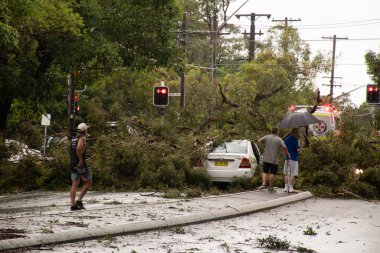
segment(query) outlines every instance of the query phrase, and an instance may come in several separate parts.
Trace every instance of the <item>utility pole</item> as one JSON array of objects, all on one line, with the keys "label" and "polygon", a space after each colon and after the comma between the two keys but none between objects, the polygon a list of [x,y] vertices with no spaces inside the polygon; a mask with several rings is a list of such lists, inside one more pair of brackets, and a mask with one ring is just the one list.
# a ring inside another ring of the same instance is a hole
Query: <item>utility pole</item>
[{"label": "utility pole", "polygon": [[[211,22],[211,31],[187,31],[182,25],[182,30],[180,31],[174,31],[177,33],[181,33],[182,35],[187,34],[192,34],[209,35],[211,40],[212,50],[212,64],[211,68],[212,74],[212,83],[215,88],[216,86],[216,67],[217,47],[217,43],[218,35],[228,34],[230,33],[222,33],[221,30],[226,26],[228,21],[250,0],[246,0],[239,8],[220,25],[218,27],[217,16],[215,15],[213,16]],[[184,35],[182,38],[186,38]],[[185,23],[187,22],[182,22]]]},{"label": "utility pole", "polygon": [[[183,12],[182,27],[182,44],[184,52],[185,57],[186,59],[186,38],[187,20],[187,12]],[[184,70],[182,70],[182,72],[180,75],[181,90],[180,105],[183,109],[185,106],[185,77]]]},{"label": "utility pole", "polygon": [[331,77],[330,80],[330,98],[329,102],[332,106],[333,104],[333,96],[334,78],[334,74],[335,60],[336,42],[337,39],[341,39],[348,40],[348,38],[347,37],[343,38],[340,38],[335,35],[332,37],[321,37],[324,39],[333,39],[333,44],[332,61]]},{"label": "utility pole", "polygon": [[296,19],[291,19],[293,18],[288,19],[288,17],[284,17],[286,18],[282,20],[278,20],[272,19],[272,22],[284,22],[285,29],[289,27],[288,26],[289,22],[300,21],[302,20],[300,18]]},{"label": "utility pole", "polygon": [[216,44],[217,36],[217,19],[216,15],[214,15],[212,21],[212,30],[211,34],[212,46],[212,82],[214,89],[216,86],[216,58],[217,42]]},{"label": "utility pole", "polygon": [[216,87],[216,66],[217,46],[217,41],[218,35],[222,34],[219,32],[226,26],[229,19],[233,17],[249,0],[247,0],[230,16],[219,26],[218,27],[217,20],[217,16],[215,15],[213,16],[212,25],[212,32],[211,36],[212,40],[212,81],[213,87]]},{"label": "utility pole", "polygon": [[71,71],[68,78],[68,88],[69,92],[68,103],[68,109],[69,123],[69,127],[68,132],[69,136],[73,136],[74,134],[74,114],[75,109],[74,107],[75,103],[74,98],[75,100],[75,88],[74,75],[72,71]]},{"label": "utility pole", "polygon": [[[259,33],[256,33],[255,28],[255,22],[258,18],[262,16],[266,16],[269,19],[271,16],[271,14],[260,14],[253,13],[249,14],[239,14],[235,15],[239,20],[241,16],[250,17],[251,24],[250,29],[250,31],[249,36],[250,34],[249,43],[249,61],[253,60],[255,57],[256,44],[255,39],[255,35],[263,35],[263,34],[260,29]],[[243,33],[246,35],[247,35],[247,33]]]},{"label": "utility pole", "polygon": [[[335,79],[342,79],[342,77],[338,77],[334,76],[333,79],[334,77],[334,82],[333,87],[342,87],[342,85],[335,84]],[[329,78],[330,80],[330,84],[323,84],[323,86],[331,86],[331,76],[329,77],[322,77],[325,78]],[[332,94],[329,94],[329,98],[331,95]],[[329,100],[330,102],[330,99]]]},{"label": "utility pole", "polygon": [[[289,22],[300,21],[302,20],[300,18],[296,19],[291,19],[293,18],[288,19],[288,17],[284,17],[286,18],[282,20],[278,20],[272,19],[272,22],[284,22],[284,30],[286,31],[288,28]],[[288,43],[286,43],[286,45],[284,47],[284,52],[288,52]]]}]

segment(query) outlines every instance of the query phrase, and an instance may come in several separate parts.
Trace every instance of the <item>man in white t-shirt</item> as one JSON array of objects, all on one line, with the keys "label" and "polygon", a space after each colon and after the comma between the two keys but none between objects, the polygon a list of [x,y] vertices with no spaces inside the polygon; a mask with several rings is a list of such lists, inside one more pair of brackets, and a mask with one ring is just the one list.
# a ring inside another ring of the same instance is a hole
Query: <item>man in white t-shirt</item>
[{"label": "man in white t-shirt", "polygon": [[263,137],[258,140],[259,144],[264,144],[263,162],[262,185],[258,189],[266,189],[266,182],[269,174],[269,186],[268,191],[273,192],[274,191],[273,187],[275,182],[276,177],[278,173],[278,159],[281,148],[285,154],[285,155],[289,156],[286,146],[283,140],[278,136],[279,132],[279,127],[272,127],[272,133]]}]

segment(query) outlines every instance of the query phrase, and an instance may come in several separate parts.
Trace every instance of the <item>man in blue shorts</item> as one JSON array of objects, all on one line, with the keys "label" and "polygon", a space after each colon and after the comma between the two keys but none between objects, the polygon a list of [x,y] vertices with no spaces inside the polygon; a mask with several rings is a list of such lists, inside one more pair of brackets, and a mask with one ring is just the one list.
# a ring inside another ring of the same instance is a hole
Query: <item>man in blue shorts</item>
[{"label": "man in blue shorts", "polygon": [[262,185],[257,189],[261,190],[266,188],[266,182],[269,174],[269,186],[268,191],[273,192],[274,191],[273,186],[274,186],[276,177],[278,173],[278,159],[281,149],[284,151],[285,155],[289,156],[286,146],[283,140],[278,136],[279,132],[279,127],[272,127],[272,133],[263,137],[258,140],[258,143],[264,145],[263,162]]},{"label": "man in blue shorts", "polygon": [[[87,132],[88,126],[84,123],[80,123],[77,128],[77,136],[72,139],[70,149],[70,164],[72,185],[70,193],[71,201],[71,205],[70,210],[75,211],[85,209],[83,205],[82,199],[86,193],[92,185],[92,177],[86,163],[86,142]],[[75,200],[78,187],[80,179],[84,182],[79,196],[77,200]]]}]

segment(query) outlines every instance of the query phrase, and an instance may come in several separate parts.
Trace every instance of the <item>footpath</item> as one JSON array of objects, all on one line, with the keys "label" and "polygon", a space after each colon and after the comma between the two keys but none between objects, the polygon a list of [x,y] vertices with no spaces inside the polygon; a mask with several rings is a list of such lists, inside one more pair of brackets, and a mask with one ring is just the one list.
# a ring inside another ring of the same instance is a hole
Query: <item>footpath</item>
[{"label": "footpath", "polygon": [[88,240],[106,236],[116,236],[149,231],[225,219],[245,215],[307,199],[313,197],[310,192],[287,193],[277,188],[277,192],[271,193],[267,191],[254,191],[189,199],[173,199],[163,198],[161,193],[116,193],[90,192],[85,196],[84,203],[86,210],[78,211],[69,211],[69,193],[55,192],[36,192],[17,194],[0,195],[0,250],[8,250],[43,245]]}]

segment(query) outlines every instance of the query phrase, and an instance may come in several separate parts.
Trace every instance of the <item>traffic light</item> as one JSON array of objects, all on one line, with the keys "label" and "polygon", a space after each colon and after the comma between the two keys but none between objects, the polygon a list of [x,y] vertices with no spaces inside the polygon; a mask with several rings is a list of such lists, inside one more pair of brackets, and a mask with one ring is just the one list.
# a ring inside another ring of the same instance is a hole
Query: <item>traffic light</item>
[{"label": "traffic light", "polygon": [[80,97],[76,94],[74,98],[74,102],[75,102],[74,106],[74,110],[75,114],[79,114],[81,110],[81,108],[78,104],[79,98]]},{"label": "traffic light", "polygon": [[380,91],[377,85],[368,84],[367,87],[366,100],[368,104],[379,104],[380,102]]},{"label": "traffic light", "polygon": [[153,90],[153,104],[157,106],[167,106],[169,103],[169,88],[166,86],[155,86]]}]

